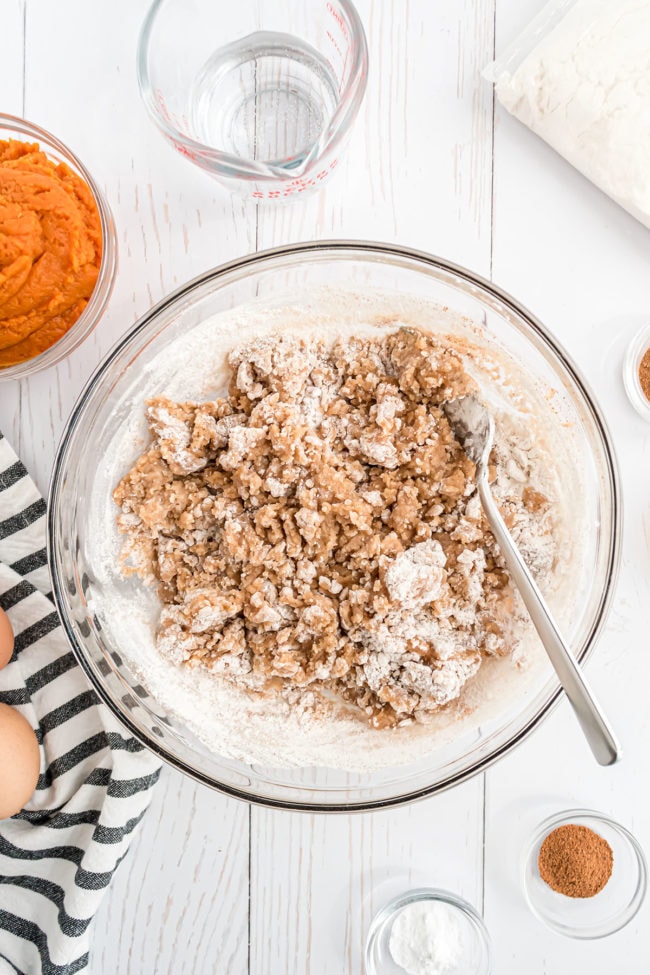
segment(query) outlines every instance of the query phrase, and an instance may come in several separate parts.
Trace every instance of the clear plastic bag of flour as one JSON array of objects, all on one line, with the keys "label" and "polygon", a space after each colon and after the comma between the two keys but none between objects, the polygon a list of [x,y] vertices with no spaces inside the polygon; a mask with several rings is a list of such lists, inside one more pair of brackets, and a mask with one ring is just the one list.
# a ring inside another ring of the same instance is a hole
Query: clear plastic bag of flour
[{"label": "clear plastic bag of flour", "polygon": [[506,109],[557,150],[570,163],[650,229],[650,61],[647,54],[650,41],[650,0],[552,0],[495,62],[487,67],[484,75],[495,84],[496,98]]},{"label": "clear plastic bag of flour", "polygon": [[486,79],[495,83],[512,75],[542,39],[546,37],[560,22],[568,10],[576,4],[577,0],[550,0],[524,29],[507,47],[502,54],[487,66],[483,73]]}]

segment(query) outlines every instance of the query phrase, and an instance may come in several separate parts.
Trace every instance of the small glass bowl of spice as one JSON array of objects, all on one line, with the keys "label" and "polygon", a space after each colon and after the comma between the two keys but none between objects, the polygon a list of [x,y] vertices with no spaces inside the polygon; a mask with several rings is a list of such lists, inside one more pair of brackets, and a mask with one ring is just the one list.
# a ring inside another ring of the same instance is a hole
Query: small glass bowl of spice
[{"label": "small glass bowl of spice", "polygon": [[491,975],[491,950],[488,934],[481,918],[469,903],[449,892],[432,888],[418,888],[406,892],[392,899],[376,914],[370,926],[366,943],[365,966],[367,975],[465,975]]},{"label": "small glass bowl of spice", "polygon": [[578,809],[563,812],[543,822],[534,836],[525,860],[524,887],[529,905],[534,914],[557,932],[567,936],[582,939],[594,939],[607,936],[624,927],[636,914],[645,896],[647,868],[644,855],[637,841],[628,830],[602,814]]},{"label": "small glass bowl of spice", "polygon": [[51,133],[20,118],[0,114],[0,315],[0,381],[24,377],[62,360],[94,329],[105,309],[116,276],[117,248],[113,218],[98,185],[79,159]]},{"label": "small glass bowl of spice", "polygon": [[650,326],[639,332],[629,345],[623,367],[623,379],[626,392],[631,403],[639,415],[650,423]]}]

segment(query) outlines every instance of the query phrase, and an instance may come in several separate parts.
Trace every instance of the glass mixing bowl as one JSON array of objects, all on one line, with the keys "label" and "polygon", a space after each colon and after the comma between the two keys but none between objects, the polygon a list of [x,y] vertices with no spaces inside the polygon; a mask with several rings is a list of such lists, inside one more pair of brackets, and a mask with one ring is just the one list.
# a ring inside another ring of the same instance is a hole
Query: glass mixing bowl
[{"label": "glass mixing bowl", "polygon": [[[106,463],[110,445],[135,415],[142,418],[144,399],[167,391],[170,384],[188,398],[201,397],[193,375],[180,368],[173,353],[166,381],[154,368],[181,337],[182,343],[214,315],[235,315],[235,334],[244,334],[249,318],[261,308],[309,307],[337,289],[360,296],[350,313],[364,320],[364,295],[385,301],[387,311],[404,297],[437,308],[444,327],[506,353],[524,368],[527,385],[541,390],[540,410],[552,409],[559,435],[570,438],[570,459],[582,476],[581,510],[588,530],[566,583],[576,590],[566,633],[579,660],[587,659],[605,620],[614,589],[620,547],[620,493],[610,437],[595,401],[570,359],[541,324],[504,292],[468,271],[429,255],[387,244],[329,241],[283,247],[245,257],[201,275],[160,302],[113,348],[88,383],[75,406],[58,451],[51,486],[48,523],[49,559],[56,603],[75,654],[99,694],[128,730],[165,761],[197,780],[228,794],[270,806],[317,811],[372,809],[405,803],[446,789],[485,769],[526,737],[551,710],[561,690],[550,669],[529,692],[515,695],[508,707],[457,734],[414,764],[356,773],[320,768],[271,769],[227,759],[206,748],[194,734],[151,696],[113,633],[116,618],[130,611],[136,580],[106,582],[104,538],[115,522],[110,497],[116,482]],[[125,473],[144,445],[144,439],[131,447],[119,473]],[[99,529],[90,516],[99,499],[108,521]]]}]

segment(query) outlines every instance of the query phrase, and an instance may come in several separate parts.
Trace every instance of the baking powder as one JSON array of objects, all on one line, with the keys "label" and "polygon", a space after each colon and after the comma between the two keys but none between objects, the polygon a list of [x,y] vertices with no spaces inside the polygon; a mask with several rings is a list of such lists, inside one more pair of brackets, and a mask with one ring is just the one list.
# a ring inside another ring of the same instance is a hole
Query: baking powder
[{"label": "baking powder", "polygon": [[413,902],[401,910],[392,925],[389,943],[390,954],[397,965],[401,966],[408,975],[448,975],[462,970],[461,966],[468,953],[466,928],[457,909],[442,901],[422,900]]}]

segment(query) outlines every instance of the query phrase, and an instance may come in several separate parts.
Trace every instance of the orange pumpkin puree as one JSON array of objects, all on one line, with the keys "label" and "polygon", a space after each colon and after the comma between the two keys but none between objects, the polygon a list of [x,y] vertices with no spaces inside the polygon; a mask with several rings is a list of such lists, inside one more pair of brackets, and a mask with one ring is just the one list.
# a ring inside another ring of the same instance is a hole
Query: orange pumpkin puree
[{"label": "orange pumpkin puree", "polygon": [[102,252],[101,224],[95,200],[88,184],[66,165],[48,158],[37,144],[11,140],[0,141],[0,368],[31,359],[48,348],[64,335],[81,315],[96,284]]}]

